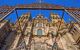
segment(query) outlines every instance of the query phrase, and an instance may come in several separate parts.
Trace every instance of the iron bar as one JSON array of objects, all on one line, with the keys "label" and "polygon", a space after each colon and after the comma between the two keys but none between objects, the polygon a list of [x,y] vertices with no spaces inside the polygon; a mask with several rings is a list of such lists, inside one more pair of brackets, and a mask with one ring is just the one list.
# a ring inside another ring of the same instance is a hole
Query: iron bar
[{"label": "iron bar", "polygon": [[52,8],[54,9],[50,8],[16,8],[16,10],[27,10],[25,9],[30,10],[65,10],[63,9],[56,9]]},{"label": "iron bar", "polygon": [[22,31],[19,19],[18,15],[17,10],[15,10],[18,21],[17,19],[18,23],[19,21],[19,25],[18,28],[19,26],[21,33]]},{"label": "iron bar", "polygon": [[9,16],[12,12],[13,14],[14,8],[13,10],[4,15],[0,20],[0,22],[7,18],[7,16]]},{"label": "iron bar", "polygon": [[67,10],[65,8],[65,12],[67,12],[67,14],[68,14],[75,19],[78,23],[79,25],[80,23],[80,21],[72,14]]}]

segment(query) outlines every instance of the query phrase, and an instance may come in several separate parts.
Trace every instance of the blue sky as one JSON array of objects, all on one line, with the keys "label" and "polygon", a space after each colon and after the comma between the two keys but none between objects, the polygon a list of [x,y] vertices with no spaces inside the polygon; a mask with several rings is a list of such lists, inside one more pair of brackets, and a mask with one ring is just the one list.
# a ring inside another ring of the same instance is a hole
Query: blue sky
[{"label": "blue sky", "polygon": [[[80,0],[42,0],[42,2],[53,4],[59,5],[67,7],[80,7]],[[13,6],[19,4],[29,4],[39,2],[38,0],[0,0],[0,6],[4,5],[8,5]]]},{"label": "blue sky", "polygon": [[[80,8],[80,0],[42,0],[43,3],[46,3],[58,5],[66,7],[73,7]],[[32,18],[36,17],[40,12],[42,14],[46,17],[44,18],[49,18],[50,16],[50,12],[53,12],[59,14],[61,18],[62,12],[63,11],[59,11],[49,10],[18,10],[18,15],[21,16],[23,14],[29,12],[27,11],[31,12],[32,16]],[[6,5],[13,6],[17,5],[18,4],[28,4],[40,2],[37,0],[0,0],[0,6]],[[12,21],[10,22],[15,22],[16,20],[16,15],[14,11],[13,13],[9,15],[7,19],[10,19]],[[69,18],[74,21],[75,20],[71,17],[65,12],[64,19],[66,22],[69,22]]]}]

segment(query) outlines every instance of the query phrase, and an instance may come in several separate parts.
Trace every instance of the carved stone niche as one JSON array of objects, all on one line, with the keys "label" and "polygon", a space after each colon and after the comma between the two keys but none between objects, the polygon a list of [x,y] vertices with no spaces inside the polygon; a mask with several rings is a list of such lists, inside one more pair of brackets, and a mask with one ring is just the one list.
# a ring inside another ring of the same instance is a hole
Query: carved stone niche
[{"label": "carved stone niche", "polygon": [[52,38],[53,36],[53,39],[56,35],[57,37],[57,32],[52,31],[48,33],[48,36]]}]

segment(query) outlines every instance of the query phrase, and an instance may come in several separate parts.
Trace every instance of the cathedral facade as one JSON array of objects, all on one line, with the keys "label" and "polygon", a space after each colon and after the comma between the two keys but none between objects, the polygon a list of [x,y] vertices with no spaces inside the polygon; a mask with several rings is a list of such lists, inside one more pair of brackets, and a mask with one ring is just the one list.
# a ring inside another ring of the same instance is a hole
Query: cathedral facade
[{"label": "cathedral facade", "polygon": [[[42,14],[39,14],[34,18],[33,19],[31,18],[31,14],[29,13],[24,14],[16,22],[15,25],[11,23],[9,23],[9,21],[3,21],[3,25],[1,24],[1,26],[0,26],[1,28],[3,30],[3,29],[6,29],[5,31],[2,31],[0,30],[1,33],[2,33],[1,35],[0,38],[3,38],[3,40],[1,39],[0,41],[4,43],[0,43],[0,46],[1,46],[1,50],[79,50],[78,48],[79,48],[80,44],[79,42],[80,42],[80,39],[79,38],[80,38],[80,36],[77,35],[80,35],[79,31],[80,31],[80,27],[79,24],[71,22],[71,24],[70,23],[65,23],[64,20],[60,18],[60,16],[57,14],[52,13],[50,14],[50,20],[44,17]],[[3,35],[3,33],[5,34]],[[2,35],[3,37],[1,37]],[[5,38],[3,38],[4,36]],[[78,45],[76,45],[77,43]],[[5,32],[7,32],[5,33]],[[4,39],[6,39],[4,40]],[[71,27],[72,26],[72,27]]]}]

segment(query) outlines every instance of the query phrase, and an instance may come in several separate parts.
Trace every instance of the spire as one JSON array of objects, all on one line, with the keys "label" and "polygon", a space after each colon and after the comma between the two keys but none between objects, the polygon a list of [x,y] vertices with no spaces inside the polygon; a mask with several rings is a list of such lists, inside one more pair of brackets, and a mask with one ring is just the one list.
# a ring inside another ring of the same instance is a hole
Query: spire
[{"label": "spire", "polygon": [[42,3],[42,0],[39,0],[39,3]]},{"label": "spire", "polygon": [[[40,5],[39,6],[41,9],[42,5],[42,0],[37,0],[37,1]],[[39,14],[41,14],[41,10],[40,8]]]},{"label": "spire", "polygon": [[42,2],[42,0],[36,0],[38,1],[36,2],[41,4]]}]

